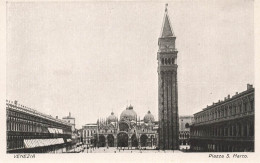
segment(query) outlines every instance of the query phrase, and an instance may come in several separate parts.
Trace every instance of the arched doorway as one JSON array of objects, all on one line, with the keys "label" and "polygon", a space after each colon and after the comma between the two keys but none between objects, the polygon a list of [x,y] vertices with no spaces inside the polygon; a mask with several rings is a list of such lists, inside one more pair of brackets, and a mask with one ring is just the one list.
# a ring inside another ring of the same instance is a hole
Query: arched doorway
[{"label": "arched doorway", "polygon": [[110,147],[114,147],[114,136],[111,134],[110,133],[107,137],[108,145]]},{"label": "arched doorway", "polygon": [[254,136],[254,124],[252,123],[250,123],[249,130],[249,136]]},{"label": "arched doorway", "polygon": [[132,146],[133,147],[138,147],[138,141],[136,135],[137,134],[133,134],[131,138]]},{"label": "arched doorway", "polygon": [[148,138],[147,135],[141,135],[140,139],[141,143],[141,147],[143,147],[147,146],[147,142]]},{"label": "arched doorway", "polygon": [[103,135],[99,135],[99,147],[105,147],[106,143],[105,140],[105,136]]},{"label": "arched doorway", "polygon": [[120,132],[117,136],[118,143],[118,147],[127,147],[128,145],[128,135],[124,132]]},{"label": "arched doorway", "polygon": [[154,143],[154,137],[155,136],[151,135],[151,146],[152,148],[155,144]]}]

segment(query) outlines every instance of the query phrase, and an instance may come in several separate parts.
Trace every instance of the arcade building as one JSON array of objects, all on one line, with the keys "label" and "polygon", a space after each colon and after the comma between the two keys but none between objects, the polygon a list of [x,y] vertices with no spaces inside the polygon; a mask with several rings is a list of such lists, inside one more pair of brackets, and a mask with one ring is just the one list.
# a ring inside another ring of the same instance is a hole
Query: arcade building
[{"label": "arcade building", "polygon": [[194,118],[195,122],[192,125],[190,130],[191,134],[190,142],[191,142],[191,151],[208,152],[253,152],[255,147],[255,142],[254,144],[255,136],[254,137],[255,129],[255,102],[254,104],[255,96],[255,91],[253,85],[247,84],[247,90],[240,93],[237,92],[234,96],[230,97],[230,94],[223,100],[225,101],[220,100],[212,105],[205,108],[201,111],[194,114]]},{"label": "arcade building", "polygon": [[60,153],[65,152],[72,147],[72,125],[62,120],[40,112],[36,110],[20,104],[16,101],[6,100],[6,139],[7,153]]},{"label": "arcade building", "polygon": [[142,120],[140,120],[140,117],[138,118],[136,113],[131,105],[122,112],[119,119],[115,116],[113,112],[105,119],[99,119],[97,122],[97,132],[94,137],[94,146],[101,147],[122,147],[135,148],[139,147],[152,149],[157,147],[158,137],[158,132],[157,134],[158,126],[158,122],[155,122],[154,116],[149,110]]}]

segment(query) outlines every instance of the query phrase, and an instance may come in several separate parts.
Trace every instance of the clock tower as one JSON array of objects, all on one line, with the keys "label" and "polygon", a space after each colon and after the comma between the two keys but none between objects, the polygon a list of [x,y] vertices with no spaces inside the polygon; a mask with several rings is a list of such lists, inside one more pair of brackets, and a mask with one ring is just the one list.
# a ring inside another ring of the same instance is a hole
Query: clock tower
[{"label": "clock tower", "polygon": [[163,19],[163,23],[160,36],[158,40],[158,44],[159,48],[157,55],[158,65],[158,102],[159,124],[159,142],[158,144],[160,149],[168,149],[175,150],[179,149],[179,131],[178,108],[178,97],[177,74],[177,55],[178,51],[175,47],[175,42],[176,38],[172,29],[172,28],[168,14],[167,5],[166,3],[165,13]]}]

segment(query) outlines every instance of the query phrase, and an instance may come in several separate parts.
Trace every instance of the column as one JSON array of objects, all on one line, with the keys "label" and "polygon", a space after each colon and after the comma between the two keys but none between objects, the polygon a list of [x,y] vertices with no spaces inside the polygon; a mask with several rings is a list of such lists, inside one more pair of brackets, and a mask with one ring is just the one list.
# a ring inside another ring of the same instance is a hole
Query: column
[{"label": "column", "polygon": [[147,142],[147,146],[150,147],[151,147],[151,137],[148,137]]},{"label": "column", "polygon": [[247,122],[247,137],[249,137],[249,134],[250,124],[251,123]]},{"label": "column", "polygon": [[105,141],[106,145],[104,146],[108,147],[108,142],[107,135],[103,135],[105,136]]},{"label": "column", "polygon": [[242,122],[241,127],[241,136],[245,136],[244,133],[244,126]]},{"label": "column", "polygon": [[234,136],[234,126],[232,124],[232,129],[231,136]]},{"label": "column", "polygon": [[138,136],[137,140],[138,138],[138,147],[140,148],[141,147],[140,136]]},{"label": "column", "polygon": [[236,135],[234,136],[239,136],[239,126],[240,125],[236,124],[236,134],[235,132]]},{"label": "column", "polygon": [[159,137],[157,135],[156,140],[156,146],[159,146]]},{"label": "column", "polygon": [[131,136],[129,134],[128,139],[128,150],[130,146],[132,148]]},{"label": "column", "polygon": [[168,130],[169,132],[168,127],[169,124],[168,113],[169,115],[168,110],[169,112],[168,103],[168,85],[169,87],[168,78],[168,74],[167,71],[164,79],[164,128],[163,126],[164,134],[164,142],[163,146],[165,150],[166,149],[168,148]]},{"label": "column", "polygon": [[114,147],[117,147],[117,138],[114,134]]}]

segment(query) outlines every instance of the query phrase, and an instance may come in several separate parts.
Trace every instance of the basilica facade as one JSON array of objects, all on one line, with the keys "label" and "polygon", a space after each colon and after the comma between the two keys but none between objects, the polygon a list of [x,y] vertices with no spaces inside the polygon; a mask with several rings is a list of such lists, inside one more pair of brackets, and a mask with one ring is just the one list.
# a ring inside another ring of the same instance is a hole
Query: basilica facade
[{"label": "basilica facade", "polygon": [[142,147],[143,148],[153,148],[157,147],[158,137],[158,132],[157,134],[158,126],[158,122],[155,121],[154,117],[149,110],[146,115],[142,119],[137,117],[137,115],[132,106],[130,105],[121,113],[120,118],[116,117],[113,112],[107,118],[103,119],[97,119],[97,131],[94,138],[93,142],[94,146],[101,147],[119,147],[138,148]]}]

